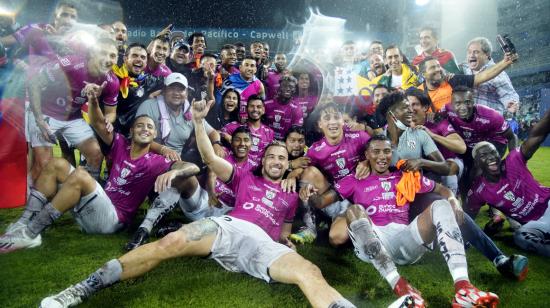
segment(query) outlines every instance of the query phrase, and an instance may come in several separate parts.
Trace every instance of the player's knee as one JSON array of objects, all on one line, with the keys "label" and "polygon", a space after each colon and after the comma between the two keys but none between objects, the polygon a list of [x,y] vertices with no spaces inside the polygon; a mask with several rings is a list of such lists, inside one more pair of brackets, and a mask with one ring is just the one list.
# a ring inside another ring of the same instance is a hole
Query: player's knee
[{"label": "player's knee", "polygon": [[331,229],[329,233],[329,243],[333,246],[339,246],[345,244],[349,238],[348,234],[346,229],[345,232],[341,230],[337,230]]},{"label": "player's knee", "polygon": [[192,176],[184,179],[176,180],[178,181],[173,181],[173,185],[180,193],[183,198],[187,199],[191,197],[199,187],[199,183],[196,177]]},{"label": "player's knee", "polygon": [[323,177],[323,174],[317,168],[313,166],[308,166],[304,171],[301,177],[302,182],[303,181],[306,181],[310,183],[313,183],[321,177]]},{"label": "player's knee", "polygon": [[354,204],[349,206],[345,213],[346,214],[346,218],[348,225],[354,221],[355,221],[362,218],[367,218],[368,216],[365,212],[362,206],[358,204]]},{"label": "player's knee", "polygon": [[164,252],[169,255],[173,252],[175,253],[177,251],[184,248],[185,244],[185,237],[181,232],[177,231],[168,234],[164,237],[158,241],[158,248],[159,250]]},{"label": "player's knee", "polygon": [[303,264],[300,268],[300,272],[298,276],[299,280],[309,282],[317,278],[318,279],[323,279],[321,271],[318,266],[307,260],[304,260]]}]

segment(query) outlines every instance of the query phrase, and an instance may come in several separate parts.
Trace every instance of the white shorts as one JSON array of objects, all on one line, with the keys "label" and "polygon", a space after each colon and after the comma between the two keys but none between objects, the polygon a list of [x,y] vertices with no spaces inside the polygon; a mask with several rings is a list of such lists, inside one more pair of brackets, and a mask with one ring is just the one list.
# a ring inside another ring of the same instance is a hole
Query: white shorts
[{"label": "white shorts", "polygon": [[[226,214],[231,211],[233,207],[223,205],[221,208],[215,207],[209,205],[209,199],[208,194],[206,190],[199,186],[196,192],[188,199],[179,198],[179,205],[185,216],[191,220],[194,221],[209,217],[218,217]],[[189,208],[194,208],[194,211],[189,211]]]},{"label": "white shorts", "polygon": [[96,182],[96,187],[95,191],[81,198],[79,203],[72,209],[73,216],[84,232],[94,234],[111,234],[116,232],[121,229],[124,225],[119,222],[118,215],[112,202],[106,194],[100,184]]},{"label": "white shorts", "polygon": [[[80,145],[83,142],[91,138],[95,138],[92,128],[82,119],[78,119],[67,121],[61,121],[50,117],[44,116],[52,132],[52,133],[61,132],[63,136],[69,145],[76,146]],[[54,144],[44,138],[33,117],[35,116],[29,115],[28,120],[29,134],[30,142],[32,147],[53,147]]]},{"label": "white shorts", "polygon": [[[418,261],[428,249],[423,245],[418,243],[423,241],[421,240],[417,224],[417,217],[408,225],[393,223],[383,226],[373,226],[374,231],[395,263],[401,265],[412,264]],[[354,246],[355,253],[358,258],[365,262],[370,262],[368,257],[363,250],[357,247],[364,247],[364,243],[358,242],[360,237],[354,236],[352,231],[347,228]]]},{"label": "white shorts", "polygon": [[322,209],[321,210],[321,211],[334,220],[336,218],[343,215],[351,203],[346,199],[343,200],[335,202]]},{"label": "white shorts", "polygon": [[269,267],[280,257],[288,253],[294,253],[294,251],[288,247],[272,240],[263,229],[253,223],[229,216],[207,218],[217,223],[219,226],[216,237],[211,250],[210,258],[214,259],[223,267],[227,270],[234,272],[244,272],[252,276],[263,280],[269,283],[273,280],[269,275]]}]

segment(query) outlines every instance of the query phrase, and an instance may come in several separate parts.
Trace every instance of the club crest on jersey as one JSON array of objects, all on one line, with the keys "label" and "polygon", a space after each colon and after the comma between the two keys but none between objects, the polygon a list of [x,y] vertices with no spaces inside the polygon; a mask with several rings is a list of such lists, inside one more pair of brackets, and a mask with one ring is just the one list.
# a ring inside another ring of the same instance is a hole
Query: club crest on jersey
[{"label": "club crest on jersey", "polygon": [[514,192],[509,191],[504,194],[504,198],[509,201],[514,202],[516,198],[514,194],[512,193]]},{"label": "club crest on jersey", "polygon": [[336,163],[340,169],[343,169],[345,166],[345,162],[346,164],[345,158],[338,158],[337,160],[336,158]]},{"label": "club crest on jersey", "polygon": [[136,94],[138,97],[142,97],[144,94],[144,90],[141,86],[136,92]]},{"label": "club crest on jersey", "polygon": [[384,181],[386,182],[381,182],[381,186],[387,193],[391,188],[391,182],[388,182]]},{"label": "club crest on jersey", "polygon": [[472,133],[468,131],[464,131],[463,134],[465,138],[470,138],[472,137]]},{"label": "club crest on jersey", "polygon": [[280,122],[281,118],[281,115],[277,114],[274,118],[276,122]]},{"label": "club crest on jersey", "polygon": [[129,169],[125,168],[123,168],[121,172],[121,176],[122,178],[126,178],[130,173],[131,171]]},{"label": "club crest on jersey", "polygon": [[252,144],[254,145],[258,145],[260,140],[258,137],[253,137],[252,140]]},{"label": "club crest on jersey", "polygon": [[276,193],[275,192],[270,190],[266,190],[266,198],[271,200],[275,197]]},{"label": "club crest on jersey", "polygon": [[66,66],[70,65],[70,62],[68,58],[64,57],[59,59],[61,64],[64,66]]}]

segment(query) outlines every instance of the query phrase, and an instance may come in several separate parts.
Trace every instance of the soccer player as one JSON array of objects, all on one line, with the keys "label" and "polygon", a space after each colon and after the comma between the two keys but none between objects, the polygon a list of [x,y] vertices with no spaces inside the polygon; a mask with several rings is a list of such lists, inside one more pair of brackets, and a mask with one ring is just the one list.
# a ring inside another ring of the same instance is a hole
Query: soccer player
[{"label": "soccer player", "polygon": [[[158,176],[172,168],[173,169],[157,180],[156,189],[165,181],[179,176],[186,177],[199,171],[195,165],[180,163],[173,164],[161,156],[149,152],[151,142],[156,135],[154,123],[150,117],[137,117],[131,129],[132,138],[129,142],[120,134],[107,131],[104,117],[100,109],[98,99],[105,87],[105,82],[101,86],[90,82],[83,90],[90,105],[90,116],[92,125],[103,141],[111,147],[110,156],[113,162],[109,179],[104,189],[82,168],[75,169],[64,159],[52,159],[40,175],[36,183],[36,189],[32,189],[29,199],[22,217],[8,228],[8,232],[0,238],[0,252],[8,252],[19,249],[35,247],[41,245],[41,232],[67,211],[71,211],[78,223],[85,232],[104,234],[114,233],[130,223],[148,192],[152,189]],[[113,51],[116,56],[116,49],[113,45]]]},{"label": "soccer player", "polygon": [[288,130],[294,125],[303,126],[303,115],[301,107],[297,105],[293,102],[293,96],[296,90],[297,80],[292,76],[284,76],[279,79],[280,85],[277,91],[277,95],[271,100],[265,102],[265,113],[267,122],[274,132],[275,139],[279,140],[283,140]]},{"label": "soccer player", "polygon": [[297,90],[295,95],[292,101],[301,108],[303,114],[303,118],[306,119],[316,106],[319,100],[319,96],[318,93],[316,85],[315,87],[316,82],[312,74],[304,71],[294,73],[294,76],[297,80]]},{"label": "soccer player", "polygon": [[[256,95],[253,95],[248,98],[247,111],[247,119],[245,125],[249,128],[252,139],[252,144],[249,155],[251,159],[259,163],[266,147],[274,140],[274,131],[268,126],[262,122],[265,112],[265,104],[262,98]],[[234,132],[241,124],[237,122],[232,122],[223,127],[221,131],[224,139],[229,143],[230,143]]]},{"label": "soccer player", "polygon": [[147,51],[148,53],[148,60],[144,72],[156,77],[167,77],[172,71],[166,65],[166,59],[170,53],[170,45],[168,37],[164,36],[156,36],[153,40],[148,47]]},{"label": "soccer player", "polygon": [[454,195],[458,193],[458,180],[462,175],[464,168],[464,164],[458,155],[466,153],[466,145],[464,141],[445,117],[437,116],[432,120],[428,120],[428,113],[431,106],[431,100],[425,93],[415,88],[409,88],[406,92],[407,99],[410,103],[413,113],[414,128],[424,130],[433,140],[444,159],[450,163],[450,171],[451,175],[441,177],[442,184],[453,191]]},{"label": "soccer player", "polygon": [[273,100],[278,91],[280,84],[280,80],[283,75],[288,74],[287,65],[287,56],[283,53],[277,53],[274,59],[275,69],[269,69],[267,77],[264,82],[266,87],[266,100]]},{"label": "soccer player", "polygon": [[163,86],[164,77],[157,77],[143,73],[147,64],[147,51],[144,45],[137,43],[132,43],[127,47],[124,58],[123,68],[127,73],[126,77],[122,75],[117,76],[123,85],[127,82],[126,79],[135,81],[135,84],[131,84],[125,89],[121,88],[118,95],[118,103],[116,107],[116,116],[109,117],[106,113],[107,122],[113,123],[115,130],[125,136],[129,136],[129,131],[135,117],[137,110],[141,103],[148,99],[150,94],[161,89]]},{"label": "soccer player", "polygon": [[[265,97],[265,90],[261,81],[255,77],[257,68],[256,65],[256,59],[247,56],[241,63],[239,67],[240,72],[230,75],[223,83],[220,93],[223,94],[226,89],[232,88],[238,91],[241,97],[241,104],[239,114],[242,122],[246,121],[247,117],[247,111],[246,104],[251,95],[255,94],[261,97]],[[215,100],[219,103],[220,99],[219,97]]]},{"label": "soccer player", "polygon": [[349,205],[348,201],[323,203],[323,199],[330,198],[333,192],[329,189],[332,183],[336,183],[355,169],[364,154],[364,146],[371,136],[365,132],[344,130],[344,123],[343,116],[337,105],[332,103],[319,106],[319,115],[318,126],[324,135],[322,139],[312,144],[306,154],[310,161],[310,166],[304,169],[300,167],[295,171],[300,178],[301,193],[302,201],[305,184],[312,184],[318,192],[310,201],[311,205],[321,209],[328,216],[333,219],[329,235],[329,240],[332,245],[337,246],[343,244],[349,239],[345,219],[342,215]]},{"label": "soccer player", "polygon": [[503,161],[497,149],[492,143],[484,141],[477,143],[471,152],[476,164],[481,170],[482,174],[476,178],[472,187],[468,192],[468,211],[476,214],[481,206],[485,204],[498,209],[508,216],[518,221],[522,225],[514,234],[514,242],[523,249],[532,251],[550,258],[550,188],[540,185],[527,168],[527,161],[531,158],[550,132],[550,111],[547,111],[544,117],[530,131],[529,136],[519,149],[512,149]]},{"label": "soccer player", "polygon": [[92,130],[82,117],[81,110],[82,105],[86,103],[86,98],[82,92],[88,82],[100,84],[106,83],[100,99],[105,106],[105,112],[113,114],[116,107],[119,84],[118,80],[110,70],[117,59],[117,51],[114,40],[104,39],[98,41],[85,57],[74,55],[59,57],[54,61],[50,61],[39,67],[31,67],[31,79],[28,84],[30,101],[33,114],[29,124],[30,143],[35,150],[37,164],[33,164],[33,174],[35,179],[53,155],[53,147],[57,142],[55,133],[60,132],[62,137],[71,145],[76,146],[86,157],[90,174],[95,178],[99,177],[101,162],[103,158],[99,145]]},{"label": "soccer player", "polygon": [[[194,102],[192,112],[198,146],[205,162],[221,180],[229,184],[232,189],[237,192],[234,210],[228,215],[219,217],[202,219],[187,225],[159,240],[139,247],[117,259],[112,259],[82,282],[70,287],[56,295],[45,298],[42,302],[42,307],[66,307],[77,304],[94,293],[119,281],[139,277],[153,269],[165,260],[177,257],[190,256],[202,256],[214,259],[225,269],[235,272],[244,272],[267,282],[276,281],[293,284],[297,284],[314,307],[355,307],[326,282],[318,268],[284,244],[291,245],[287,237],[290,233],[291,224],[298,201],[297,193],[280,191],[280,183],[288,164],[288,154],[283,144],[273,144],[268,147],[262,160],[261,175],[254,175],[248,171],[236,168],[225,160],[215,155],[203,126],[204,118],[209,110],[205,101]],[[170,187],[170,181],[166,181],[162,188]]]},{"label": "soccer player", "polygon": [[[371,170],[371,175],[359,181],[352,173],[342,179],[333,187],[343,198],[347,198],[353,203],[346,212],[346,217],[350,236],[354,245],[356,254],[362,261],[371,263],[387,281],[398,297],[410,293],[415,299],[415,307],[425,307],[420,293],[409,284],[397,271],[395,264],[412,264],[419,260],[427,250],[426,246],[436,240],[454,281],[456,294],[453,300],[453,307],[470,307],[478,305],[485,307],[496,307],[499,301],[498,296],[492,293],[480,291],[469,282],[466,258],[462,237],[457,221],[461,221],[464,214],[458,201],[450,190],[421,175],[418,179],[409,179],[418,183],[414,191],[407,191],[403,172],[390,168],[392,159],[392,142],[384,135],[375,135],[367,143],[365,155]],[[431,192],[442,195],[445,199],[435,201],[413,220],[409,224],[409,208],[415,194],[421,194]],[[314,193],[314,188],[308,184],[309,193]]]}]

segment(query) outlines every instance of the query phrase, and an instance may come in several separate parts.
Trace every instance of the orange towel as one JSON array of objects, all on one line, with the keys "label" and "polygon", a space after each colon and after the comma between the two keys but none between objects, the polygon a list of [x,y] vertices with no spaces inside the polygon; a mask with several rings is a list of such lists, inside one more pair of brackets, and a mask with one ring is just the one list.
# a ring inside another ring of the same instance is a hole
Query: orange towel
[{"label": "orange towel", "polygon": [[[397,193],[396,196],[397,206],[404,206],[408,202],[413,202],[415,198],[416,193],[421,189],[421,185],[420,181],[421,177],[421,174],[418,170],[413,172],[403,172],[403,176],[396,186]],[[405,162],[405,160],[399,160],[396,165],[399,170]]]}]

